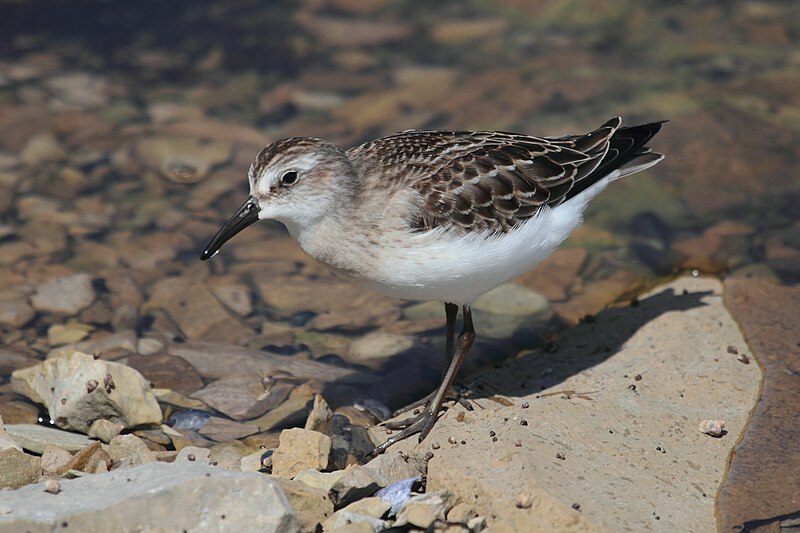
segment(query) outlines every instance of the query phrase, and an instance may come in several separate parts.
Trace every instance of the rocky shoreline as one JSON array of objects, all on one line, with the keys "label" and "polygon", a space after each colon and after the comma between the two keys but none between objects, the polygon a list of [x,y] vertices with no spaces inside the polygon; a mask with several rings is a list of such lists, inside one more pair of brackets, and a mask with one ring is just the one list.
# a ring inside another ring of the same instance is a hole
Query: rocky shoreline
[{"label": "rocky shoreline", "polygon": [[[387,530],[496,531],[715,530],[716,495],[725,476],[730,454],[745,428],[760,394],[761,372],[722,298],[723,284],[711,278],[686,277],[645,293],[628,306],[611,308],[561,333],[548,348],[531,351],[471,378],[473,411],[457,405],[448,410],[423,444],[410,439],[362,465],[371,446],[387,436],[380,426],[365,425],[368,410],[349,409],[363,418],[332,412],[322,394],[297,395],[298,387],[282,397],[298,396],[306,410],[305,427],[272,432],[257,440],[259,423],[228,421],[227,438],[240,439],[214,445],[203,432],[146,419],[156,398],[170,397],[154,390],[131,368],[74,352],[57,354],[33,368],[17,370],[11,382],[15,390],[47,405],[59,426],[80,430],[91,438],[40,426],[5,424],[2,482],[18,490],[0,493],[0,531],[35,530],[102,523],[112,532],[146,528],[200,530],[212,524],[220,530],[265,531],[378,531]],[[227,394],[224,413],[252,407],[250,396]],[[713,435],[699,429],[706,420],[724,420],[724,430]],[[99,405],[105,409],[93,423],[86,424],[87,413]],[[235,359],[226,362],[251,372],[247,364]],[[33,390],[56,390],[45,400]],[[231,390],[247,388],[247,383],[233,381]],[[292,373],[317,370],[299,366]],[[197,410],[207,421],[215,415]],[[239,357],[257,358],[240,349]],[[357,379],[344,373],[331,378]],[[57,367],[58,381],[48,381]],[[250,438],[239,431],[250,426]],[[291,402],[281,401],[272,412]]]}]

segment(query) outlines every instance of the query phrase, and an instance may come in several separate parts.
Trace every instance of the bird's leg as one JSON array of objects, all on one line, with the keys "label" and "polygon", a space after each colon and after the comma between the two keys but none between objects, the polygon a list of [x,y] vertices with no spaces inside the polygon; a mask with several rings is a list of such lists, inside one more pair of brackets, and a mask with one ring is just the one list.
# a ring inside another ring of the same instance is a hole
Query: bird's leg
[{"label": "bird's leg", "polygon": [[373,454],[381,453],[397,442],[418,433],[420,442],[429,434],[437,419],[446,395],[464,358],[474,342],[475,336],[470,305],[463,305],[463,326],[458,338],[456,349],[444,375],[441,383],[433,397],[429,401],[424,411],[415,418],[398,434],[391,437],[385,442],[374,449]]},{"label": "bird's leg", "polygon": [[[446,344],[444,356],[444,362],[441,380],[444,380],[447,369],[452,361],[455,335],[455,330],[458,308],[457,304],[445,303],[446,321]],[[427,404],[435,396],[436,392],[435,390],[421,399],[413,402],[393,412],[393,416],[398,416],[403,413],[407,412]],[[469,411],[473,410],[472,405],[459,393],[451,389],[447,391],[446,398],[456,401]],[[391,425],[391,429],[401,429],[408,425],[401,421]],[[414,419],[408,419],[410,423]]]}]

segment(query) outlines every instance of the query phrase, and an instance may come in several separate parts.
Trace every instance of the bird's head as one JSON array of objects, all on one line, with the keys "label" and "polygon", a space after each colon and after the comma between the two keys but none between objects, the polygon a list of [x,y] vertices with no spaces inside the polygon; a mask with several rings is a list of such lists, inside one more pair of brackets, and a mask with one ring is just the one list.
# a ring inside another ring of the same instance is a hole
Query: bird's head
[{"label": "bird's head", "polygon": [[226,241],[259,219],[270,219],[282,222],[296,238],[300,233],[334,212],[354,185],[353,178],[355,171],[345,152],[333,144],[316,138],[287,138],[268,145],[255,158],[248,173],[250,192],[249,198],[225,224],[204,249],[200,259],[205,260],[214,255]]}]

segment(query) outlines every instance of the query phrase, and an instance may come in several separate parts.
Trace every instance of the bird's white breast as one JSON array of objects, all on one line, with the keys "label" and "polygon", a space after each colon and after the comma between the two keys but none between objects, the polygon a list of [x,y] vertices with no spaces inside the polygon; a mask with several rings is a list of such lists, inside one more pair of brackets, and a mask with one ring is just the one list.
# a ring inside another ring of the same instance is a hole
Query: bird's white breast
[{"label": "bird's white breast", "polygon": [[478,297],[499,285],[525,272],[550,255],[581,222],[583,211],[588,201],[605,188],[609,180],[602,180],[570,201],[553,208],[544,208],[534,217],[506,233],[477,232],[469,233],[439,229],[422,232],[391,231],[366,237],[354,231],[339,234],[340,240],[330,236],[317,235],[317,239],[329,243],[338,241],[335,246],[300,242],[307,253],[327,264],[338,274],[354,282],[390,296],[403,299],[441,301],[459,304],[470,303]]}]

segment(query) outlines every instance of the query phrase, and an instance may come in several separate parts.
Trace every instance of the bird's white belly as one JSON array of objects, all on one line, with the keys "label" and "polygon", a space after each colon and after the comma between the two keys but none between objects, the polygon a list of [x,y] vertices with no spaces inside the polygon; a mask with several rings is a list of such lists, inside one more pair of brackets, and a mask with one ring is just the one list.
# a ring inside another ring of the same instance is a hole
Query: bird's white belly
[{"label": "bird's white belly", "polygon": [[358,283],[394,297],[404,299],[441,301],[459,304],[470,303],[483,294],[503,283],[529,270],[552,253],[581,222],[581,215],[588,198],[575,198],[574,200],[551,209],[546,207],[535,217],[507,233],[492,233],[462,234],[452,231],[436,230],[409,235],[403,239],[396,239],[377,253],[377,269],[372,275],[354,279]]},{"label": "bird's white belly", "polygon": [[345,238],[341,227],[329,226],[329,231],[318,232],[309,239],[302,235],[298,240],[305,251],[343,277],[363,286],[400,299],[441,301],[457,304],[471,303],[478,297],[505,282],[525,272],[550,255],[582,221],[582,213],[588,201],[604,189],[608,182],[607,177],[569,201],[554,208],[544,208],[535,216],[507,233],[463,233],[453,230],[436,229],[422,232],[390,231],[380,235],[365,235],[350,231]]}]

